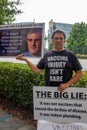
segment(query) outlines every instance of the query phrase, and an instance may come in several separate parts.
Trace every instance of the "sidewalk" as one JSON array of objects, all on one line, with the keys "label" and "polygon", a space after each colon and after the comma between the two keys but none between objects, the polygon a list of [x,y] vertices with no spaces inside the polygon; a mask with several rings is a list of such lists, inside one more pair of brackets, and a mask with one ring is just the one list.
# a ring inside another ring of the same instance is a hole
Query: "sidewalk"
[{"label": "sidewalk", "polygon": [[0,109],[0,130],[36,130],[36,128],[30,125],[26,124],[25,123],[25,122],[16,117],[14,117],[11,115]]}]

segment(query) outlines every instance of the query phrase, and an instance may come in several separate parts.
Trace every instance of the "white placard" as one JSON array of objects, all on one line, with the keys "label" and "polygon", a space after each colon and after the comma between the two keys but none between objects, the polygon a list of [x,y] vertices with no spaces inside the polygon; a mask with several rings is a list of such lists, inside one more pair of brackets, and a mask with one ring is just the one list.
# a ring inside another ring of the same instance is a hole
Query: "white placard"
[{"label": "white placard", "polygon": [[34,110],[34,119],[37,120],[46,120],[59,123],[69,123],[76,122],[83,123],[87,123],[87,88],[67,88],[65,91],[61,92],[57,91],[57,87],[40,87],[38,86],[33,88],[33,94]]},{"label": "white placard", "polygon": [[47,121],[42,120],[38,120],[37,130],[87,130],[87,124],[83,123],[78,123],[64,124],[60,124]]}]

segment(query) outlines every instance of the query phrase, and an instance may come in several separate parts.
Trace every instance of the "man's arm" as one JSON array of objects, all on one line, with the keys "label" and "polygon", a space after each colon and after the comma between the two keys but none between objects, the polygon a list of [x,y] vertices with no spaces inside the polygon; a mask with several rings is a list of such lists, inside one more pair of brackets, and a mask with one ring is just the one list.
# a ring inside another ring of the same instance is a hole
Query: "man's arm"
[{"label": "man's arm", "polygon": [[32,71],[36,73],[40,73],[41,72],[41,68],[40,70],[36,65],[31,62],[25,57],[24,58],[23,54],[19,54],[21,55],[16,56],[16,59],[21,60],[26,62]]},{"label": "man's arm", "polygon": [[61,91],[65,90],[67,88],[78,81],[78,79],[79,81],[82,76],[82,70],[79,70],[75,72],[75,74],[68,82],[60,84],[58,87],[58,90]]}]

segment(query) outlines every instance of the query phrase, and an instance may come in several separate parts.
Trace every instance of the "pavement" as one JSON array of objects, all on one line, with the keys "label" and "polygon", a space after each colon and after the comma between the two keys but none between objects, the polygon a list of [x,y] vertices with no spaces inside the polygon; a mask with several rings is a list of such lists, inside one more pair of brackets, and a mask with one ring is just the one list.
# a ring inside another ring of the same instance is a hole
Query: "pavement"
[{"label": "pavement", "polygon": [[[16,117],[12,116],[12,115],[7,113],[1,109],[0,110],[0,130],[37,130],[37,128],[31,125],[27,124],[22,120]],[[84,124],[79,123],[73,124],[72,122],[72,126],[71,124],[64,124],[67,125],[70,127],[71,126],[71,129],[70,130],[75,127],[75,130],[78,130],[76,129],[81,130],[87,130],[87,124],[83,123]],[[53,123],[46,121],[39,121],[39,125],[38,126],[39,130],[44,129],[42,130],[51,129],[51,127],[50,127]],[[60,128],[59,127],[56,127],[56,124],[54,123],[55,128],[56,128],[58,128],[55,130],[59,130]],[[60,125],[62,124],[58,124],[57,125],[57,126]]]},{"label": "pavement", "polygon": [[12,115],[7,113],[4,111],[0,109],[0,130],[34,130],[38,129],[33,126],[28,124],[27,124],[22,120],[16,117],[12,116]]}]

